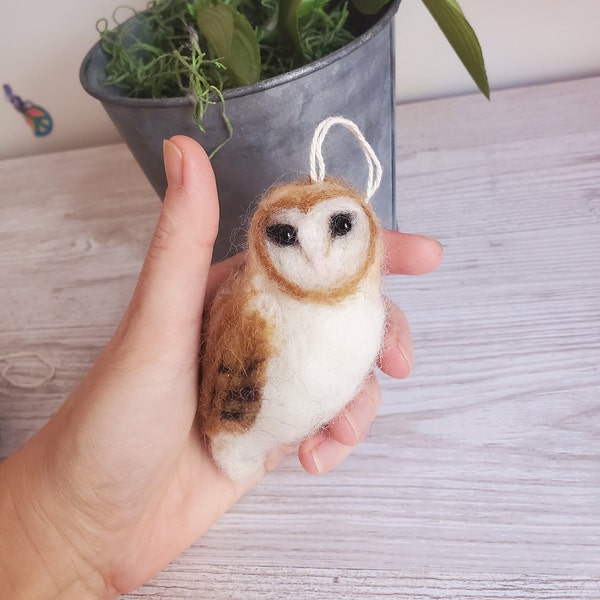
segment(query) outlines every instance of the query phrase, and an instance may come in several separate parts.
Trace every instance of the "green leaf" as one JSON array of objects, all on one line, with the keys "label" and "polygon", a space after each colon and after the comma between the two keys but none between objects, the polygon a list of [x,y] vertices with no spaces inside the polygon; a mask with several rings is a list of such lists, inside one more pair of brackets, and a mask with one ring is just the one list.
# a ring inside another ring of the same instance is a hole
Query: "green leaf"
[{"label": "green leaf", "polygon": [[222,4],[213,6],[196,4],[198,26],[201,33],[205,37],[213,58],[218,58],[226,68],[229,75],[236,84],[242,86],[258,81],[260,77],[260,48],[254,30],[245,17],[231,6]]},{"label": "green leaf", "polygon": [[489,99],[490,95],[489,85],[482,51],[477,37],[456,0],[422,0],[455,51],[472,78],[482,93]]},{"label": "green leaf", "polygon": [[321,8],[326,3],[322,0],[301,0],[298,4],[297,13],[298,21],[312,12]]},{"label": "green leaf", "polygon": [[299,22],[299,11],[302,0],[279,0],[278,30],[283,36],[287,45],[293,49],[298,59],[303,60],[303,53],[300,41],[298,20]]},{"label": "green leaf", "polygon": [[464,13],[457,0],[446,0],[447,2],[453,6],[464,16]]},{"label": "green leaf", "polygon": [[390,0],[352,0],[353,4],[360,13],[367,15],[373,15],[378,13]]}]

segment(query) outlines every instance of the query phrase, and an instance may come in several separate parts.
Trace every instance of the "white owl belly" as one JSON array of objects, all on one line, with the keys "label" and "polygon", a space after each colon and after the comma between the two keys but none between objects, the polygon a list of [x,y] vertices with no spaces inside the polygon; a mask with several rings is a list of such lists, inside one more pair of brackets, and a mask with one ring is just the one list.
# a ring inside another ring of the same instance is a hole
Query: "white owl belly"
[{"label": "white owl belly", "polygon": [[385,324],[385,309],[379,288],[366,292],[360,292],[341,302],[330,305],[297,302],[286,297],[273,297],[265,293],[254,298],[255,308],[273,325],[273,354],[268,360],[266,371],[266,384],[262,390],[260,410],[251,428],[243,433],[223,432],[216,434],[211,441],[212,454],[218,465],[234,480],[243,479],[262,467],[266,453],[279,445],[297,444],[333,418],[356,394],[373,367],[380,350]]},{"label": "white owl belly", "polygon": [[261,408],[253,429],[267,431],[283,444],[297,443],[330,420],[354,397],[374,365],[379,352],[384,328],[385,313],[382,299],[378,290],[373,293],[359,293],[336,305],[310,304],[277,300],[275,352],[267,365],[267,383],[263,391]]}]

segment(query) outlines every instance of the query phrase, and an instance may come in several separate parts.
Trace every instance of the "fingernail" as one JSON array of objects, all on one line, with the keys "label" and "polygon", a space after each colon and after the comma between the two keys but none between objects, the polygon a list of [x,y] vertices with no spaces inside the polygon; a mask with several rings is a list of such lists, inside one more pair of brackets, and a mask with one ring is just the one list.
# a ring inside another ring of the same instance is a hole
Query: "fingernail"
[{"label": "fingernail", "polygon": [[[353,431],[355,439],[358,440],[361,435],[359,428],[353,416],[349,410],[344,410],[344,417]],[[364,412],[361,410],[361,406],[357,406],[353,409],[358,412]]]},{"label": "fingernail", "polygon": [[413,365],[412,360],[409,360],[409,359],[404,352],[400,349],[399,350],[400,354],[402,358],[406,364],[407,372],[407,376],[412,371]]},{"label": "fingernail", "polygon": [[165,169],[168,185],[174,187],[180,187],[183,183],[183,155],[177,146],[165,138],[163,141],[163,153]]},{"label": "fingernail", "polygon": [[342,445],[333,438],[326,438],[316,449],[312,450],[311,455],[318,473],[321,474],[325,473],[335,466],[345,454]]},{"label": "fingernail", "polygon": [[313,449],[310,454],[318,474],[322,474],[323,472],[323,466],[319,458],[317,449]]}]

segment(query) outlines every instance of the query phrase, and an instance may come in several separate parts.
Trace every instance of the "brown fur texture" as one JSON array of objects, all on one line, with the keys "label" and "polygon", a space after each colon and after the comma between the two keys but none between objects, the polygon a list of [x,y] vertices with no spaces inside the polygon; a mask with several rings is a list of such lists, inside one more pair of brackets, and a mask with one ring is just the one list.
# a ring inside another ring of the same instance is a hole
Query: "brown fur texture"
[{"label": "brown fur texture", "polygon": [[213,301],[205,327],[205,345],[202,358],[199,406],[198,410],[202,429],[209,437],[219,431],[240,432],[248,430],[253,424],[260,409],[265,377],[266,361],[270,355],[270,326],[259,314],[250,310],[248,300],[251,293],[245,277],[245,265],[231,276],[221,291]]}]

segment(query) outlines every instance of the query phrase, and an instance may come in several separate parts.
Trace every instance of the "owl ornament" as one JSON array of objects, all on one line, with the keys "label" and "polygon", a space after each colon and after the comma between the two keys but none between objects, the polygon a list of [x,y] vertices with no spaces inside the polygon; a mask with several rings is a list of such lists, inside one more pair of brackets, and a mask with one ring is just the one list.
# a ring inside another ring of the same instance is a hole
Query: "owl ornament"
[{"label": "owl ornament", "polygon": [[[381,180],[381,164],[355,124],[341,117],[332,117],[322,122],[315,131],[310,153],[310,178],[272,187],[259,202],[249,228],[246,262],[230,276],[212,302],[205,324],[199,398],[199,424],[205,434],[215,463],[231,480],[242,480],[263,467],[266,452],[281,445],[296,445],[333,419],[355,396],[374,367],[380,351],[385,323],[385,307],[381,292],[382,230],[369,202]],[[366,193],[359,193],[342,180],[326,177],[321,147],[330,126],[341,123],[353,133],[363,149],[369,169]]]}]

